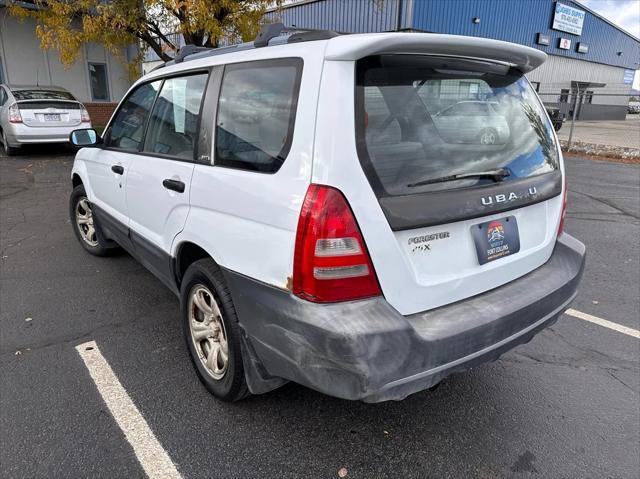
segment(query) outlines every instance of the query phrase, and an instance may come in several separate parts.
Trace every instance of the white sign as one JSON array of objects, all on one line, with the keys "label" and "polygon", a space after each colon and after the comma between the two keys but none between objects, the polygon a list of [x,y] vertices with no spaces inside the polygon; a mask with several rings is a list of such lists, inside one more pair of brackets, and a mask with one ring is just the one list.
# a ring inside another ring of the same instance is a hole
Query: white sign
[{"label": "white sign", "polygon": [[584,11],[573,8],[560,2],[556,1],[552,28],[558,30],[570,33],[576,35],[581,35],[585,15]]},{"label": "white sign", "polygon": [[565,50],[569,50],[571,47],[571,39],[561,38],[559,40],[559,48]]}]

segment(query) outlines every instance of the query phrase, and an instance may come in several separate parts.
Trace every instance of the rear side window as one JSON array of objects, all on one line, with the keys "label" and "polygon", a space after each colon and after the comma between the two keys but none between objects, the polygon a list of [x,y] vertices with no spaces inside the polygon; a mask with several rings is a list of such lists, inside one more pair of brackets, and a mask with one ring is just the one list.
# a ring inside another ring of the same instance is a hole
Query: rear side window
[{"label": "rear side window", "polygon": [[497,171],[504,182],[545,174],[558,169],[557,151],[552,128],[537,97],[521,72],[502,65],[482,61],[412,55],[383,55],[360,60],[357,65],[356,92],[356,137],[359,157],[368,178],[378,197],[407,195],[495,184],[495,177],[477,173]]},{"label": "rear side window", "polygon": [[202,100],[207,81],[208,73],[182,77],[166,79],[155,103],[145,140],[144,151],[185,159],[192,159],[197,138],[198,123]]},{"label": "rear side window", "polygon": [[225,66],[219,99],[216,123],[215,146],[215,161],[216,165],[267,173],[274,173],[281,167],[289,151],[292,142],[303,62],[300,58],[285,58],[234,64]]},{"label": "rear side window", "polygon": [[143,84],[134,89],[120,106],[112,122],[106,138],[106,143],[108,147],[120,149],[127,151],[138,151],[139,147],[144,135],[145,126],[156,95],[161,85],[162,81],[158,80],[153,82]]}]

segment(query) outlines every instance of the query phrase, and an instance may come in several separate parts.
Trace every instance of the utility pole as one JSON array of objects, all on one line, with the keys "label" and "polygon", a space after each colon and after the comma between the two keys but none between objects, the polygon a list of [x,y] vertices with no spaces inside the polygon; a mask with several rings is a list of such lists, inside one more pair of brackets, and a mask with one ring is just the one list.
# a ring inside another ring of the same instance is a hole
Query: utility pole
[{"label": "utility pole", "polygon": [[577,113],[577,109],[579,98],[580,91],[579,87],[579,83],[576,83],[576,91],[574,103],[573,107],[572,122],[569,135],[567,148],[568,152],[571,148],[572,144],[572,139],[574,128]]}]

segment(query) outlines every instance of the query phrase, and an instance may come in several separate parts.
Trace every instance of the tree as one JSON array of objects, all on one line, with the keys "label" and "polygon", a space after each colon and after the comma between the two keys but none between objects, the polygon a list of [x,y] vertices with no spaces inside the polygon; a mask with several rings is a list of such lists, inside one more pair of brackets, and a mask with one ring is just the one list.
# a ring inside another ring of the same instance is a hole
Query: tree
[{"label": "tree", "polygon": [[[140,42],[143,48],[148,46],[164,61],[172,60],[179,46],[170,33],[182,34],[186,44],[216,48],[224,38],[232,41],[253,39],[259,30],[260,23],[267,7],[281,4],[281,0],[189,0],[36,0],[26,1],[8,0],[9,13],[20,18],[34,18],[37,24],[36,33],[43,49],[58,49],[61,62],[68,67],[78,58],[82,45],[92,42],[103,45],[107,50],[123,59],[123,47]],[[130,66],[135,70],[143,54],[142,51]]]}]

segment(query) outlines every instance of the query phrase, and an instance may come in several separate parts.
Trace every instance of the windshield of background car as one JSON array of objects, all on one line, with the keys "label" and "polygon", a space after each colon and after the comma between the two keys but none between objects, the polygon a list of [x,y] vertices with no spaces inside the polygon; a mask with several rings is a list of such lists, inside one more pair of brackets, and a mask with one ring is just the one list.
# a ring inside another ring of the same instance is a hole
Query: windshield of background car
[{"label": "windshield of background car", "polygon": [[28,100],[71,100],[75,101],[75,98],[70,93],[65,91],[49,90],[15,90],[11,92],[17,101]]},{"label": "windshield of background car", "polygon": [[552,127],[545,114],[543,107],[521,72],[504,65],[482,61],[413,55],[383,55],[363,59],[358,62],[356,77],[356,132],[359,157],[369,180],[379,197],[411,194],[492,184],[495,180],[491,178],[470,178],[412,186],[416,183],[448,176],[505,169],[508,173],[503,182],[544,174],[558,169],[558,156]]}]

